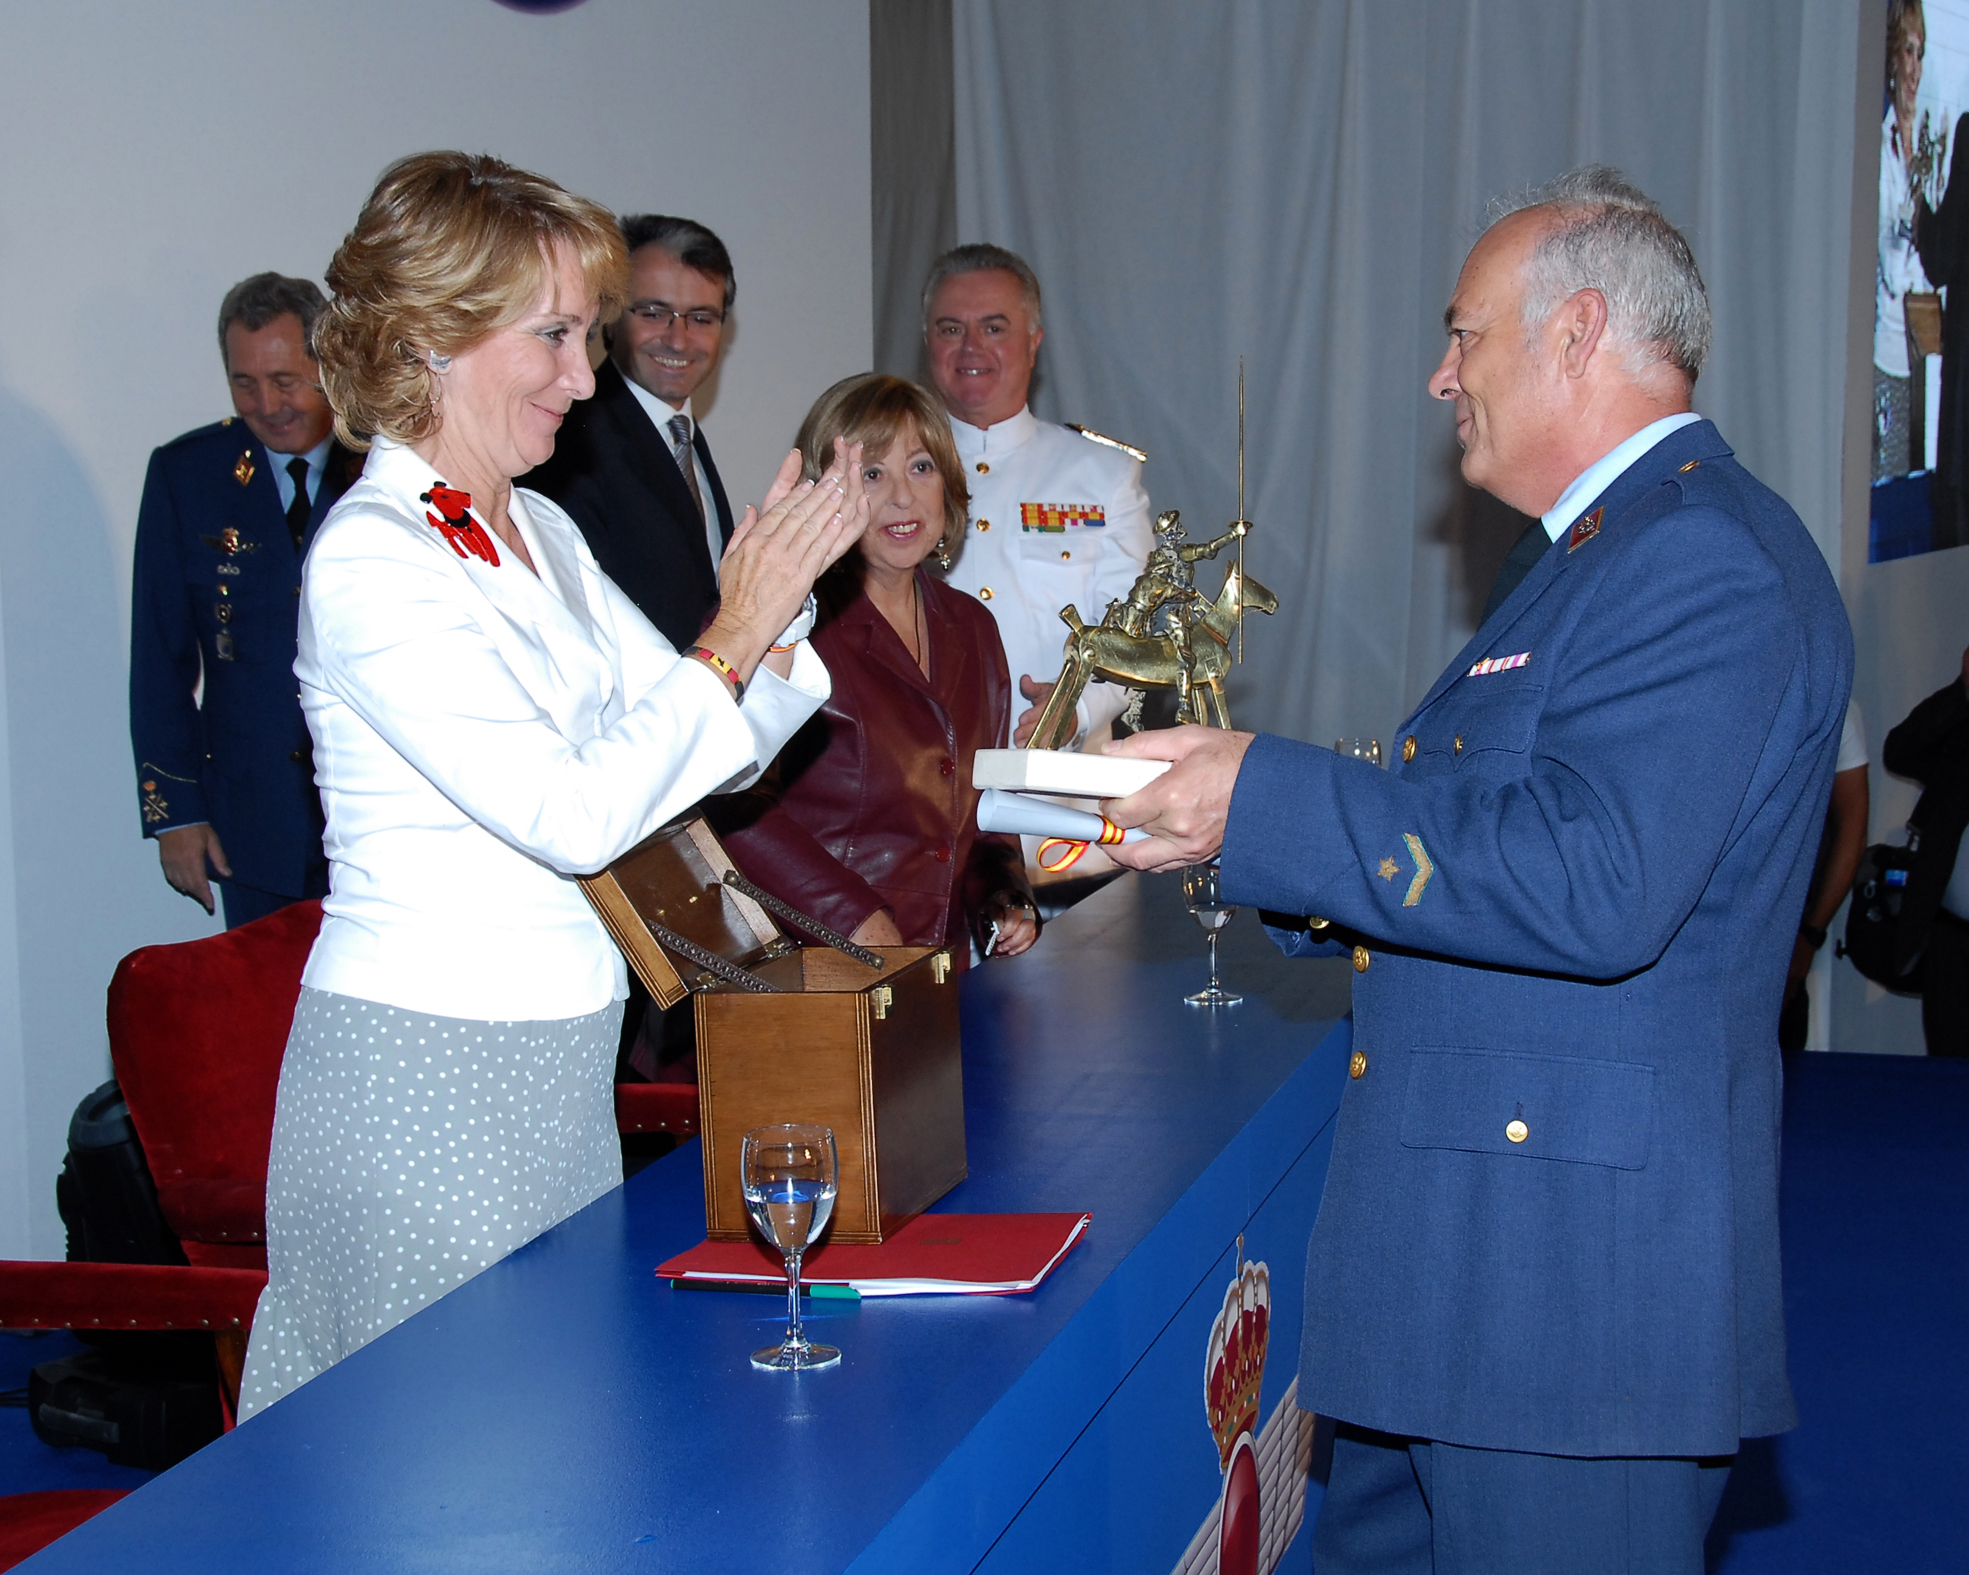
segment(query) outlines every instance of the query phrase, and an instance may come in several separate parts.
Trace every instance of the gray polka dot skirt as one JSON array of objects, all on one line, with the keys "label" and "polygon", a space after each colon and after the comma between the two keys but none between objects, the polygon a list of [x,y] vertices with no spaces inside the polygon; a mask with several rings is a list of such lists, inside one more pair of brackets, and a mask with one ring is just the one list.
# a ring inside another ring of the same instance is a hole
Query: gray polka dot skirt
[{"label": "gray polka dot skirt", "polygon": [[298,1002],[279,1082],[267,1188],[268,1285],[259,1301],[243,1375],[239,1412],[242,1421],[613,1188],[623,1179],[611,1089],[622,1004],[577,1019],[525,1022],[486,1022],[433,1017],[304,987]]}]

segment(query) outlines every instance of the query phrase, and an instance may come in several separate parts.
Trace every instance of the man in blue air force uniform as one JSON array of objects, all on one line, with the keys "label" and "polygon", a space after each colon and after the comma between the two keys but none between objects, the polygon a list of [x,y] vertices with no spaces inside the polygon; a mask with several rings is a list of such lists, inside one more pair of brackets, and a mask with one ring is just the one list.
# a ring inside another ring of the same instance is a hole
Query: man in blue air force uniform
[{"label": "man in blue air force uniform", "polygon": [[1179,762],[1163,779],[1109,812],[1157,839],[1113,852],[1123,863],[1168,868],[1219,852],[1227,899],[1305,918],[1275,932],[1290,952],[1352,951],[1355,1049],[1310,1256],[1299,1399],[1340,1424],[1314,1551],[1320,1572],[1701,1572],[1702,1543],[1739,1440],[1795,1425],[1785,1366],[1777,1220],[1780,1065],[1773,1035],[1851,684],[1851,635],[1828,568],[1790,508],[1740,467],[1714,428],[1687,408],[1710,331],[1706,299],[1688,247],[1650,201],[1609,170],[1566,175],[1495,224],[1468,256],[1446,316],[1451,343],[1429,389],[1454,404],[1465,479],[1541,520],[1479,631],[1406,722],[1388,772],[1289,740],[1189,728],[1128,739],[1116,750]]},{"label": "man in blue air force uniform", "polygon": [[153,451],[135,539],[130,714],[143,831],[157,840],[164,875],[172,886],[213,912],[212,878],[217,878],[230,928],[327,889],[322,816],[293,668],[302,559],[315,527],[360,472],[360,460],[335,442],[309,335],[324,299],[311,282],[263,272],[233,287],[222,305],[218,332],[237,417],[197,429]]}]

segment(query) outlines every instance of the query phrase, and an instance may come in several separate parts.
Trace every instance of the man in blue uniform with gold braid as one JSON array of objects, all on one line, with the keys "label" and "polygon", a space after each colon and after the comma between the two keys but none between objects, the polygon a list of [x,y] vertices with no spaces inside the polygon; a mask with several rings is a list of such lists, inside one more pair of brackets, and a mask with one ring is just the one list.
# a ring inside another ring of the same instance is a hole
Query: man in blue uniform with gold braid
[{"label": "man in blue uniform with gold braid", "polygon": [[1653,203],[1609,169],[1565,175],[1497,221],[1467,258],[1445,318],[1451,343],[1429,389],[1455,406],[1464,478],[1536,518],[1482,627],[1403,725],[1389,771],[1281,738],[1190,728],[1131,737],[1114,751],[1177,761],[1172,771],[1108,813],[1154,840],[1109,851],[1120,862],[1161,869],[1220,855],[1225,899],[1290,915],[1274,931],[1290,952],[1350,952],[1355,964],[1353,1054],[1308,1261],[1299,1402],[1337,1421],[1332,1470],[1313,1545],[1320,1575],[1578,1575],[1589,1570],[1701,1575],[1703,1541],[1740,1440],[1795,1425],[1785,1361],[1778,1232],[1779,1006],[1824,812],[1852,671],[1851,632],[1826,563],[1790,508],[1746,472],[1689,400],[1709,338],[1709,309],[1690,249]]},{"label": "man in blue uniform with gold braid", "polygon": [[168,883],[212,912],[216,877],[230,928],[327,889],[322,816],[293,668],[302,559],[315,526],[360,472],[360,459],[335,442],[309,335],[324,298],[311,282],[263,272],[232,288],[220,309],[219,338],[237,416],[190,432],[154,451],[146,478],[136,540],[133,588],[130,718],[143,832],[156,839]]}]

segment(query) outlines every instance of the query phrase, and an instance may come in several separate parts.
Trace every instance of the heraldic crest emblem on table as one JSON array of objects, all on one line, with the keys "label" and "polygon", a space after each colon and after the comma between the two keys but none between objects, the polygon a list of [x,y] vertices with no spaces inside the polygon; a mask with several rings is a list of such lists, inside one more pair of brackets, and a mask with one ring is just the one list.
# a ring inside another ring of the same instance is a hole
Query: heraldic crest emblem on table
[{"label": "heraldic crest emblem on table", "polygon": [[1217,1446],[1222,1482],[1218,1498],[1172,1575],[1271,1575],[1303,1524],[1314,1419],[1296,1406],[1296,1377],[1275,1406],[1269,1423],[1260,1429],[1261,1393],[1271,1330],[1271,1291],[1268,1265],[1243,1258],[1243,1237],[1239,1236],[1237,1274],[1229,1283],[1205,1348],[1204,1412]]}]

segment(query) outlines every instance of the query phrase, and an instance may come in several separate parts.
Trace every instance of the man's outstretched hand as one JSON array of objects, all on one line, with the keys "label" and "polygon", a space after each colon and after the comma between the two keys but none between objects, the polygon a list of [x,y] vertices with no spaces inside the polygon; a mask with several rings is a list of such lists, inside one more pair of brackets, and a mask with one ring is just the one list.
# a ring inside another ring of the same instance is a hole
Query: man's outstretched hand
[{"label": "man's outstretched hand", "polygon": [[1150,834],[1150,841],[1108,846],[1103,850],[1116,863],[1139,870],[1162,871],[1209,860],[1221,849],[1229,805],[1244,754],[1254,738],[1252,734],[1186,724],[1173,729],[1143,732],[1104,746],[1104,754],[1173,761],[1172,769],[1136,794],[1103,803],[1103,813],[1122,827],[1139,827]]}]

